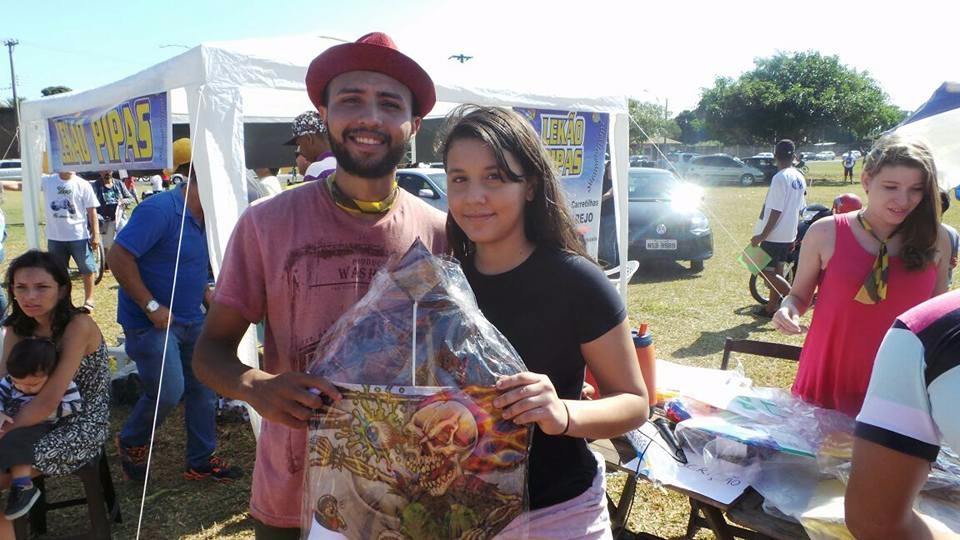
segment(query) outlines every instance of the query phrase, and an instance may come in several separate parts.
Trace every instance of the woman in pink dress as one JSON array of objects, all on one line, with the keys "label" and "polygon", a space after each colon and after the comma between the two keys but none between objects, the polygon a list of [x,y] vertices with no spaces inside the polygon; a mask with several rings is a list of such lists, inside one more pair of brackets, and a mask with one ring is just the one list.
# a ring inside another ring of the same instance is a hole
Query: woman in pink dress
[{"label": "woman in pink dress", "polygon": [[786,334],[801,333],[800,318],[810,306],[814,293],[818,291],[816,308],[802,351],[793,393],[809,402],[854,416],[859,412],[867,389],[875,356],[884,335],[899,314],[928,299],[946,291],[950,252],[949,239],[940,222],[940,203],[936,169],[930,149],[920,141],[894,135],[881,138],[866,157],[861,182],[867,197],[866,209],[820,220],[809,229],[802,244],[799,267],[790,292],[773,318],[774,327]]}]

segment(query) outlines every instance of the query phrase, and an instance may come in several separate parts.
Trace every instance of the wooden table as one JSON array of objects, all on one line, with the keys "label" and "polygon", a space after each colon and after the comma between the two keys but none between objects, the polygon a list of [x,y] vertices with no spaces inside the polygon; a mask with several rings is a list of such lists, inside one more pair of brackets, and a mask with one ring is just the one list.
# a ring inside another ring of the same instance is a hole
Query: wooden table
[{"label": "wooden table", "polygon": [[[731,503],[725,504],[695,492],[673,486],[664,485],[667,489],[680,493],[687,497],[691,507],[686,534],[687,538],[692,538],[700,528],[708,528],[721,540],[740,538],[752,540],[769,539],[783,540],[809,539],[801,525],[769,515],[762,510],[763,497],[751,488]],[[634,497],[638,478],[648,479],[623,465],[636,457],[636,452],[625,438],[610,440],[597,440],[589,446],[602,455],[608,465],[608,471],[615,470],[626,472],[628,476],[621,494],[619,505],[614,505],[610,500],[612,525],[615,534],[625,528],[632,501]],[[728,523],[727,518],[733,523]]]}]

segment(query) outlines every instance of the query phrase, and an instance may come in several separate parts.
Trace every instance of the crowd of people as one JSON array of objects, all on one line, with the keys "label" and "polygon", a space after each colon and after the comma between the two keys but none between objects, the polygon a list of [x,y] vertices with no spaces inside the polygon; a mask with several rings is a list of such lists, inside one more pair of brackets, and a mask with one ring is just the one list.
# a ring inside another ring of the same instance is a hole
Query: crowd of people
[{"label": "crowd of people", "polygon": [[[407,145],[437,101],[432,78],[381,32],[324,50],[308,67],[305,87],[315,108],[295,118],[291,140],[307,184],[282,192],[274,169],[258,169],[255,176],[271,196],[248,207],[233,229],[216,282],[210,269],[202,203],[189,138],[173,142],[174,169],[183,181],[155,191],[128,216],[123,207],[137,196],[107,172],[94,185],[67,171],[43,178],[48,251],[28,251],[10,262],[4,287],[11,299],[0,371],[0,488],[10,488],[0,538],[12,538],[11,520],[26,514],[39,495],[32,476],[67,474],[96,456],[109,434],[109,375],[103,337],[93,318],[93,252],[103,237],[110,236],[106,261],[119,284],[117,315],[144,391],[115,439],[125,477],[144,481],[152,433],[183,400],[186,428],[183,477],[194,481],[236,479],[246,472],[216,454],[215,394],[249,403],[263,418],[254,464],[250,508],[257,539],[301,538],[307,420],[314,411],[343,397],[331,382],[304,372],[325,331],[365,294],[374,271],[419,239],[435,253],[458,258],[482,312],[514,346],[529,370],[497,380],[494,404],[507,420],[533,427],[528,474],[529,510],[499,532],[498,538],[611,538],[602,460],[590,451],[587,440],[618,436],[646,422],[651,407],[630,334],[626,305],[585,251],[550,159],[528,120],[506,108],[465,106],[449,114],[441,149],[448,185],[449,212],[445,215],[397,186],[396,173]],[[790,140],[779,141],[774,152],[778,165],[751,243],[770,253],[771,302],[762,311],[779,331],[795,335],[817,292],[817,306],[804,346],[793,391],[801,399],[857,417],[857,441],[847,503],[849,528],[862,537],[919,537],[940,527],[912,512],[912,502],[943,439],[956,446],[960,424],[950,418],[960,375],[960,293],[945,294],[957,244],[940,222],[942,208],[933,154],[919,141],[887,135],[866,156],[861,180],[867,205],[817,222],[807,231],[793,283],[781,279],[779,268],[794,241],[807,187],[803,175],[793,167],[796,149]],[[236,353],[250,325],[264,325],[262,366],[243,364]],[[84,305],[73,306],[67,264],[72,257],[83,279]],[[581,400],[585,367],[594,375],[601,398]],[[342,268],[351,268],[367,277],[344,281]]]}]

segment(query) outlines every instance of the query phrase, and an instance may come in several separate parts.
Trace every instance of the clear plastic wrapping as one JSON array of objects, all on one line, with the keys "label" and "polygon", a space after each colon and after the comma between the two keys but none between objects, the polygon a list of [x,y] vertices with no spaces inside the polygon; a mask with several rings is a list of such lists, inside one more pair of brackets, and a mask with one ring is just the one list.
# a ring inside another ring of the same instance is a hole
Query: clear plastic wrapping
[{"label": "clear plastic wrapping", "polygon": [[[843,516],[843,496],[852,457],[854,420],[840,412],[821,408],[802,401],[785,390],[770,388],[718,386],[709,390],[698,389],[697,400],[685,395],[675,398],[670,409],[675,415],[686,418],[677,425],[676,434],[686,453],[696,453],[712,471],[734,474],[747,480],[764,498],[764,510],[775,515],[800,521],[811,538],[848,538]],[[960,513],[956,510],[960,497],[960,460],[951,449],[943,448],[917,500],[917,508],[926,514],[933,515],[955,530],[960,524]]]},{"label": "clear plastic wrapping", "polygon": [[377,273],[367,294],[341,317],[322,339],[308,372],[325,378],[336,385],[344,398],[315,412],[309,422],[308,457],[302,526],[309,538],[393,539],[412,538],[490,538],[527,509],[526,473],[531,431],[506,420],[491,403],[496,394],[493,387],[498,377],[526,370],[516,351],[495,327],[483,318],[460,266],[456,262],[433,256],[418,240],[403,257],[393,259]]}]

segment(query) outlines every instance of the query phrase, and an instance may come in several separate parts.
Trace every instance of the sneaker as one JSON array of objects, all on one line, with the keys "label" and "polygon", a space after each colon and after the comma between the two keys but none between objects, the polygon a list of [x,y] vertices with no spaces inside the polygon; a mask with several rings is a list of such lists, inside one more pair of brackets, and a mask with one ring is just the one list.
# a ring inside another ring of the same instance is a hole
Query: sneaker
[{"label": "sneaker", "polygon": [[40,496],[40,490],[32,483],[30,487],[23,487],[12,485],[9,492],[5,513],[6,520],[12,521],[27,514]]},{"label": "sneaker", "polygon": [[139,481],[143,481],[146,475],[148,449],[148,445],[138,446],[126,446],[121,443],[118,434],[116,438],[116,443],[118,455],[121,461],[121,466],[124,477],[128,480]]},{"label": "sneaker", "polygon": [[208,462],[205,466],[197,467],[188,467],[184,473],[184,478],[188,480],[201,480],[210,478],[217,482],[226,481],[231,481],[242,477],[243,473],[242,469],[236,466],[232,466],[225,460],[216,456],[211,456]]}]

